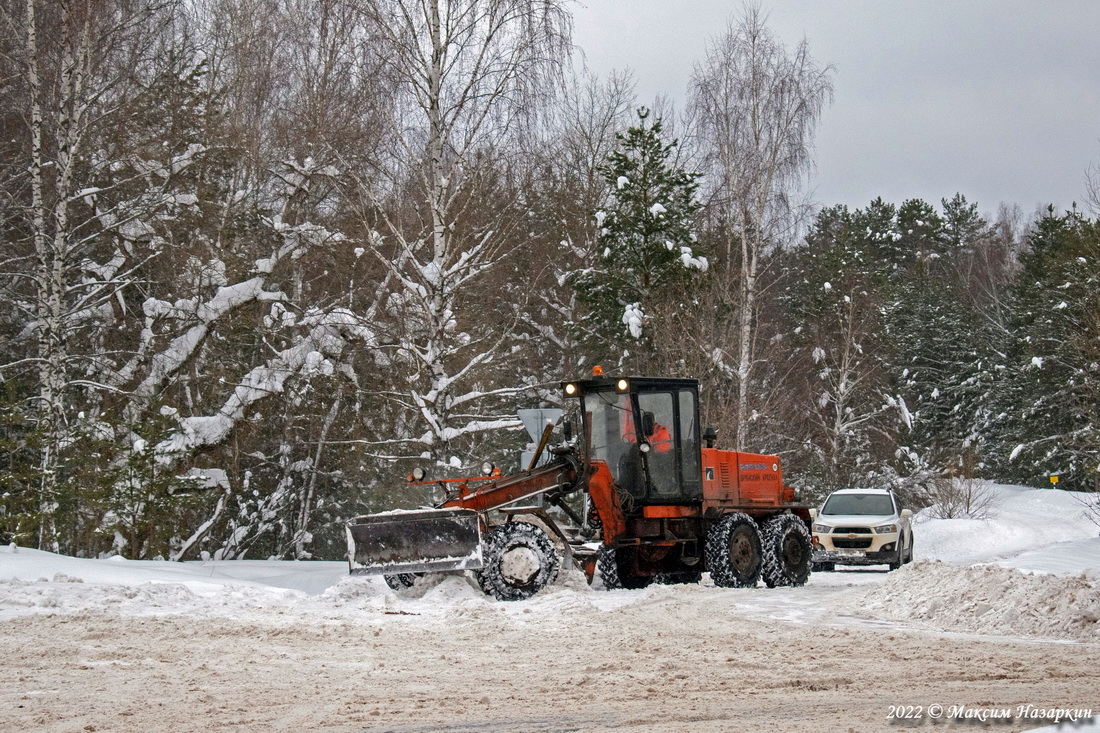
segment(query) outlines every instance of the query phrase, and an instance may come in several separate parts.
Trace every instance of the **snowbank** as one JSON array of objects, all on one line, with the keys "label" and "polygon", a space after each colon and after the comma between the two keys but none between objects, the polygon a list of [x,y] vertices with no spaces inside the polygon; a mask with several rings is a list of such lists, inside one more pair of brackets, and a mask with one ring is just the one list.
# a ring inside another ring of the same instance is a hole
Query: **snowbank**
[{"label": "snowbank", "polygon": [[859,615],[939,630],[1015,636],[1030,636],[1100,642],[1100,584],[1084,577],[1069,577],[1046,574],[1028,574],[1017,569],[988,565],[960,568],[936,561],[921,561],[895,571],[857,602]]},{"label": "snowbank", "polygon": [[[1100,613],[1100,541],[1096,526],[1086,519],[1078,498],[1069,492],[993,485],[997,503],[989,519],[917,519],[914,525],[918,563],[891,574],[867,567],[813,575],[806,588],[728,592],[708,587],[652,587],[643,590],[608,593],[589,588],[578,572],[523,603],[499,603],[487,597],[464,577],[424,578],[412,590],[395,595],[379,577],[349,577],[346,562],[233,561],[169,562],[71,558],[24,548],[0,547],[0,618],[103,610],[123,616],[237,617],[281,622],[292,617],[325,620],[381,621],[384,616],[415,615],[428,622],[445,625],[458,616],[542,623],[590,617],[627,608],[655,609],[667,606],[679,613],[703,611],[803,624],[851,624],[851,615],[879,618],[923,628],[1099,641],[1095,619]],[[839,608],[849,619],[837,621],[833,611]],[[1025,575],[1020,569],[1053,577]]]},{"label": "snowbank", "polygon": [[[1005,566],[1048,572],[1078,573],[1090,567],[1100,568],[1087,559],[1076,560],[1062,552],[1061,559],[1070,561],[1063,566],[1054,565],[1044,554],[1046,549],[1056,547],[1061,543],[1097,538],[1098,527],[1088,519],[1082,503],[1088,495],[1054,489],[1034,489],[1026,487],[991,484],[988,488],[992,501],[988,517],[981,519],[930,519],[928,510],[921,511],[914,519],[914,551],[916,559],[933,559],[955,564],[969,564],[998,561]],[[1040,554],[1022,555],[1041,550]]]},{"label": "snowbank", "polygon": [[927,509],[914,518],[915,555],[918,561],[890,574],[861,598],[852,598],[848,610],[853,614],[927,629],[1013,636],[1032,636],[1069,640],[1100,642],[1100,539],[1097,526],[1089,520],[1082,505],[1085,495],[1065,491],[993,484],[987,487],[992,499],[986,518],[931,519]]}]

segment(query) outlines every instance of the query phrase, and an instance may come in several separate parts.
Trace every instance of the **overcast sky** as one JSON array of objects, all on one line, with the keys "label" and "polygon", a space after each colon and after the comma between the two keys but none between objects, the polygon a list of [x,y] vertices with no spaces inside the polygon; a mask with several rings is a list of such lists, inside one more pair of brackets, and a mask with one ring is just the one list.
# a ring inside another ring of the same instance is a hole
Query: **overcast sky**
[{"label": "overcast sky", "polygon": [[[805,36],[815,60],[834,66],[835,101],[825,112],[817,135],[813,189],[816,202],[863,207],[876,196],[898,203],[913,196],[935,203],[959,191],[989,215],[1003,202],[1019,205],[1028,216],[1047,202],[1063,209],[1083,200],[1086,168],[1100,162],[1100,0],[772,0],[762,3],[772,30],[791,48]],[[682,105],[693,64],[704,58],[707,39],[721,31],[743,6],[735,0],[584,0],[574,7],[575,40],[592,70],[632,69],[642,103],[662,93]]]}]

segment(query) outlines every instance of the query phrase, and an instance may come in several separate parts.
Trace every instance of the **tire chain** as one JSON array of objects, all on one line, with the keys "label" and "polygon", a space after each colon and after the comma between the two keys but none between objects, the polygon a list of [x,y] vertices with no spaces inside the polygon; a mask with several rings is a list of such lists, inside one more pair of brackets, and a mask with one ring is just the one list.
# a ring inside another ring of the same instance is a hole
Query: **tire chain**
[{"label": "tire chain", "polygon": [[[791,513],[772,517],[764,526],[761,534],[763,559],[762,568],[762,575],[768,587],[788,587],[804,585],[808,578],[811,547],[810,533],[801,519]],[[806,572],[802,573],[797,569],[786,567],[782,545],[790,532],[796,533],[803,549]]]},{"label": "tire chain", "polygon": [[[511,522],[497,526],[490,532],[485,553],[486,564],[477,574],[477,580],[484,593],[500,600],[509,601],[526,599],[556,580],[560,567],[560,561],[552,541],[542,529],[528,522]],[[502,575],[499,561],[507,551],[520,546],[526,547],[539,557],[540,567],[534,579],[529,586],[518,587],[511,584]]]},{"label": "tire chain", "polygon": [[706,538],[705,557],[707,567],[715,584],[720,587],[754,587],[760,576],[762,563],[758,563],[757,571],[749,578],[739,578],[731,571],[729,553],[730,537],[735,527],[746,523],[753,527],[759,541],[759,530],[754,520],[745,513],[738,512],[725,515],[711,526]]}]

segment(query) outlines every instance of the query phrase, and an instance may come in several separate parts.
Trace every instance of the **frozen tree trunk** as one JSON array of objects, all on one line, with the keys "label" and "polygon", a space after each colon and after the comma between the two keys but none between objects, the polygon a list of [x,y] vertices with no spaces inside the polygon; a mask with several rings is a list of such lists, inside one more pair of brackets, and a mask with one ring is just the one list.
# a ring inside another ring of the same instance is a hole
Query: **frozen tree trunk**
[{"label": "frozen tree trunk", "polygon": [[[810,57],[805,40],[790,53],[766,27],[766,18],[758,6],[748,6],[737,23],[709,45],[706,60],[693,71],[690,105],[698,125],[697,137],[710,166],[713,191],[709,192],[727,235],[725,270],[727,281],[737,280],[737,288],[726,288],[727,305],[737,308],[737,417],[735,445],[739,451],[747,447],[753,369],[756,358],[754,341],[761,296],[761,284],[768,255],[792,239],[800,217],[796,199],[812,163],[810,156],[815,127],[832,93],[829,67],[819,67]],[[735,246],[740,247],[739,269],[735,268]]]},{"label": "frozen tree trunk", "polygon": [[40,463],[39,498],[40,520],[38,538],[39,548],[57,551],[57,544],[53,515],[56,504],[57,456],[63,413],[61,398],[64,382],[61,330],[60,293],[62,286],[58,273],[60,263],[52,249],[54,243],[47,230],[48,214],[44,188],[43,134],[44,121],[40,74],[36,6],[35,0],[26,0],[26,74],[30,95],[31,159],[29,169],[32,196],[31,215],[36,260],[35,287],[40,313],[37,348],[39,389],[38,417],[44,440]]},{"label": "frozen tree trunk", "polygon": [[300,496],[297,529],[294,541],[294,557],[299,560],[308,559],[312,556],[305,548],[311,541],[309,525],[316,490],[317,478],[320,468],[322,455],[331,429],[339,412],[341,396],[338,392],[324,419],[318,439],[316,450],[314,455],[309,479]]}]

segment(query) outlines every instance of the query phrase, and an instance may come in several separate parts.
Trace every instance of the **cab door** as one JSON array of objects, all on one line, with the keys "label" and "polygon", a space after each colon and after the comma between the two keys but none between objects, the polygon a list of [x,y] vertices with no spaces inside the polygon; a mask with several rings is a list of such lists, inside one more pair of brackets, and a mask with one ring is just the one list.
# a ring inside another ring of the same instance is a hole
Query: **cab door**
[{"label": "cab door", "polygon": [[672,503],[699,500],[702,495],[702,484],[698,422],[697,394],[693,389],[657,389],[640,392],[636,395],[638,429],[648,449],[644,453],[648,503]]}]

